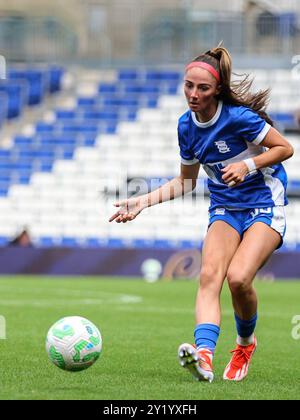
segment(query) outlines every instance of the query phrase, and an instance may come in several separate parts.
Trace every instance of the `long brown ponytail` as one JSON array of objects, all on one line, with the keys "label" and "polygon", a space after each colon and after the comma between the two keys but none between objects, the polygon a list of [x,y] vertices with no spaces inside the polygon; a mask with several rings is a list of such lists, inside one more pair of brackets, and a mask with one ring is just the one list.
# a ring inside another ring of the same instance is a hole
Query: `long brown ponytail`
[{"label": "long brown ponytail", "polygon": [[242,80],[234,81],[231,80],[232,72],[232,62],[231,57],[227,49],[220,45],[195,58],[193,61],[198,61],[208,63],[219,72],[221,79],[221,90],[218,99],[222,100],[226,103],[235,105],[248,107],[254,111],[270,124],[273,125],[273,122],[266,112],[266,110],[269,100],[270,89],[260,91],[253,93],[250,91],[253,83],[253,79],[251,79],[249,75],[243,75]]}]

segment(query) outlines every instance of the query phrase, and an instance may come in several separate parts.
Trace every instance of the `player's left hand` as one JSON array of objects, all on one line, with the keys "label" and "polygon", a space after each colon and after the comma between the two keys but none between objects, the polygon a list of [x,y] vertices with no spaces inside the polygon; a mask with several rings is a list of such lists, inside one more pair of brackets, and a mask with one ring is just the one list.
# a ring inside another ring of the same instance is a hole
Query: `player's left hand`
[{"label": "player's left hand", "polygon": [[222,170],[223,174],[222,178],[225,183],[230,187],[235,187],[241,184],[244,180],[246,176],[249,172],[247,165],[242,161],[236,163],[230,164],[223,169]]}]

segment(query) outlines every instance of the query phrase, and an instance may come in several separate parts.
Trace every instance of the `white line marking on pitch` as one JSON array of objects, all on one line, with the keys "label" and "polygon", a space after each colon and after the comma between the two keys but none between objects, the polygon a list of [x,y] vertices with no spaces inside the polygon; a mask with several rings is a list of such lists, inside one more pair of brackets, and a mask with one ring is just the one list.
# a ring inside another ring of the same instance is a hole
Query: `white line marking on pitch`
[{"label": "white line marking on pitch", "polygon": [[0,305],[5,306],[27,306],[44,307],[63,306],[82,305],[86,305],[125,304],[132,304],[141,303],[143,300],[143,298],[139,296],[129,295],[115,295],[115,297],[112,293],[110,298],[106,297],[93,299],[88,297],[80,299],[45,299],[0,299]]}]

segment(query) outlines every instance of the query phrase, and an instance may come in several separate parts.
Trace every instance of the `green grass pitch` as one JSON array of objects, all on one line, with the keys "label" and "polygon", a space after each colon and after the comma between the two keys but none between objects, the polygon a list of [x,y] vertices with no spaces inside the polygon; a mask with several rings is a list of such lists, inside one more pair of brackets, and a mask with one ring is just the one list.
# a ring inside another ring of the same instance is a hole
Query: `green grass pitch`
[{"label": "green grass pitch", "polygon": [[[253,359],[248,376],[242,383],[229,383],[222,380],[223,370],[230,357],[229,351],[234,347],[235,333],[230,297],[226,285],[222,295],[223,318],[220,338],[214,360],[215,380],[212,384],[196,382],[190,374],[179,366],[177,359],[177,346],[183,342],[193,340],[194,316],[194,304],[197,285],[195,281],[181,281],[149,283],[137,279],[73,278],[57,278],[37,277],[15,278],[1,277],[0,282],[0,314],[6,318],[7,340],[0,340],[1,370],[0,399],[44,399],[157,400],[250,399],[300,399],[300,341],[292,338],[292,318],[300,312],[299,300],[300,292],[300,282],[280,282],[270,283],[256,282],[259,299],[258,349]],[[88,318],[99,327],[103,336],[103,350],[100,358],[95,365],[83,372],[71,373],[61,371],[50,362],[45,351],[45,336],[50,326],[62,316],[78,315]]]}]

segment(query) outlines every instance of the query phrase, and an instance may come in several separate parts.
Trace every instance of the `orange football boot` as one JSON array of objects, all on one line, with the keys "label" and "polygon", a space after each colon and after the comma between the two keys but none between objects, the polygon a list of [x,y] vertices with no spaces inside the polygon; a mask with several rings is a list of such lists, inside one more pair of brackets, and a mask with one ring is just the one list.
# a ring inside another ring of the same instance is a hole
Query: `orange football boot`
[{"label": "orange football boot", "polygon": [[201,381],[205,381],[212,382],[214,378],[212,362],[213,357],[213,353],[209,349],[205,348],[199,349],[197,350],[195,346],[187,343],[185,343],[179,346],[178,353],[179,362],[181,366],[189,370],[196,380]]},{"label": "orange football boot", "polygon": [[250,363],[254,353],[257,347],[257,341],[255,336],[253,344],[246,346],[237,345],[235,349],[230,352],[234,354],[233,355],[230,361],[226,367],[223,376],[224,380],[236,381],[240,381],[244,379],[247,375]]}]

